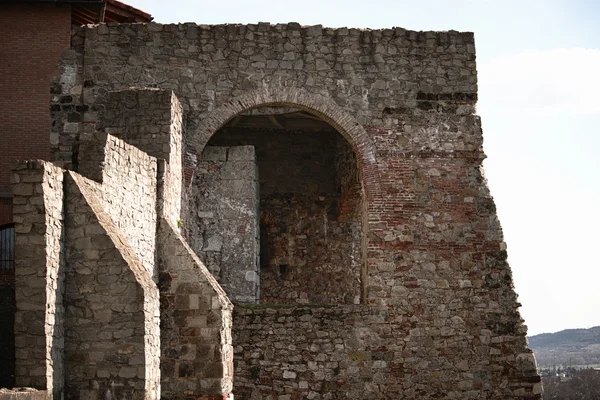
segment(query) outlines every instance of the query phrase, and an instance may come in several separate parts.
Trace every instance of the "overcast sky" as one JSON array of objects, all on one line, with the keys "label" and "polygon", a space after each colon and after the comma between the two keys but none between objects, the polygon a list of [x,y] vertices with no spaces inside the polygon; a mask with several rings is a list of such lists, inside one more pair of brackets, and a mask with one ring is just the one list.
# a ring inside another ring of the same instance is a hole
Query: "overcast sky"
[{"label": "overcast sky", "polygon": [[484,133],[484,149],[488,157],[484,164],[503,228],[522,313],[531,335],[571,328],[584,328],[600,325],[600,211],[600,1],[594,0],[392,0],[331,0],[273,1],[123,0],[152,14],[156,22],[241,23],[269,22],[273,23],[298,22],[305,25],[320,24],[333,27],[387,28],[396,26],[416,30],[454,30],[475,32],[479,78],[479,98],[478,113],[482,118]]}]

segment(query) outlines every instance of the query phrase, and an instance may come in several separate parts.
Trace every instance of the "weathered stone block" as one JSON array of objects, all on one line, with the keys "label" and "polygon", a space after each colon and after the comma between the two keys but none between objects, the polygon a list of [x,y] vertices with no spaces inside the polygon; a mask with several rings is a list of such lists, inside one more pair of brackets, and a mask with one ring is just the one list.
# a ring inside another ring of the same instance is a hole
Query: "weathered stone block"
[{"label": "weathered stone block", "polygon": [[[167,220],[162,219],[159,230],[159,264],[164,284],[160,284],[161,292],[161,352],[162,392],[165,397],[178,396],[183,390],[196,396],[226,396],[231,392],[233,372],[232,368],[208,369],[203,366],[213,363],[233,366],[233,354],[227,350],[231,343],[231,311],[232,306],[223,290],[174,228]],[[211,381],[210,385],[202,384]]]},{"label": "weathered stone block", "polygon": [[[227,159],[230,161],[249,161],[254,162],[256,158],[254,146],[236,146],[228,148]],[[204,156],[204,152],[202,159],[207,160]],[[209,146],[204,149],[210,148]]]},{"label": "weathered stone block", "polygon": [[208,146],[210,147],[205,147],[200,158],[205,161],[227,161],[227,148],[223,147],[213,146]]}]

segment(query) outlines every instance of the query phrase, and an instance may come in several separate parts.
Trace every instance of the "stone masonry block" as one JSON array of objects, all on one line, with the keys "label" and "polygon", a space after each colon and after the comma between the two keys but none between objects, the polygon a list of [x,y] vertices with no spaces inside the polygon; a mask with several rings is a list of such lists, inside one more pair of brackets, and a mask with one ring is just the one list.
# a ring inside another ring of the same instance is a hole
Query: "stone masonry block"
[{"label": "stone masonry block", "polygon": [[213,146],[206,146],[202,153],[201,159],[204,161],[227,161],[227,148],[223,147]]},{"label": "stone masonry block", "polygon": [[[254,146],[234,146],[229,148],[227,158],[230,161],[255,161],[256,156],[255,155]],[[204,154],[203,157],[204,159]]]},{"label": "stone masonry block", "polygon": [[248,180],[253,181],[257,180],[257,171],[255,162],[251,161],[229,161],[223,165],[220,172],[220,177],[225,180]]}]

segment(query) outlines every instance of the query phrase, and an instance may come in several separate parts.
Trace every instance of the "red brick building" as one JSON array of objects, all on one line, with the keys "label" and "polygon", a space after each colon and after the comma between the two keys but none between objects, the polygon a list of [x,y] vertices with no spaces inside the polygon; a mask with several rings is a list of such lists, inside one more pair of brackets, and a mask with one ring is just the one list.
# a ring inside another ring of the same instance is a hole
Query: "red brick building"
[{"label": "red brick building", "polygon": [[10,165],[12,160],[23,159],[50,159],[50,81],[53,74],[59,73],[58,64],[62,52],[70,47],[72,25],[92,24],[102,22],[148,22],[153,18],[147,13],[115,0],[1,0],[0,5],[0,107],[4,110],[0,114],[0,340],[3,344],[0,350],[0,387],[11,387],[14,383],[14,339],[13,329],[15,306],[14,281],[14,234],[12,210],[13,195],[11,189]]},{"label": "red brick building", "polygon": [[50,96],[50,80],[52,75],[58,73],[58,62],[62,52],[70,47],[71,26],[104,22],[147,22],[152,19],[151,15],[115,0],[5,0],[0,3],[0,105],[4,111],[0,114],[0,226],[12,222],[12,198],[10,178],[10,161],[17,159],[50,159],[50,114],[49,110]]}]

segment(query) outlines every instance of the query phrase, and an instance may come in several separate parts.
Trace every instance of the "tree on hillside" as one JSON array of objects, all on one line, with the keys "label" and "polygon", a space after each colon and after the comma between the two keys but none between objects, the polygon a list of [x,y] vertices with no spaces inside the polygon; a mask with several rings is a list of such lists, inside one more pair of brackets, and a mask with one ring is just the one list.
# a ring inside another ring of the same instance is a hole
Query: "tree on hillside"
[{"label": "tree on hillside", "polygon": [[582,369],[584,370],[574,371],[571,378],[567,380],[562,380],[555,377],[545,378],[543,382],[544,386],[544,400],[596,400],[600,399],[600,371],[589,369]]}]

